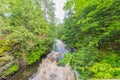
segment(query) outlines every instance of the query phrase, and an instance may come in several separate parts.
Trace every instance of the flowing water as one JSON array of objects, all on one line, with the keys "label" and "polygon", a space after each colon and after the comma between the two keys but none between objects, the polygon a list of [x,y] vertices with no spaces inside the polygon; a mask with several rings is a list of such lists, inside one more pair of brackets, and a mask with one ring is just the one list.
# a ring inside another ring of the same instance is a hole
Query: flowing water
[{"label": "flowing water", "polygon": [[58,66],[57,61],[63,58],[65,53],[69,52],[68,51],[66,48],[66,45],[60,40],[56,39],[55,42],[56,40],[56,44],[52,47],[54,47],[52,52],[48,54],[46,58],[42,60],[42,62],[39,67],[36,74],[31,78],[28,80],[77,80],[77,78],[74,72],[70,66],[68,65],[64,66],[66,67]]},{"label": "flowing water", "polygon": [[60,52],[61,54],[65,54],[65,53],[69,52],[66,48],[66,46],[61,40],[57,39],[55,39],[55,43],[56,42],[54,46],[53,44],[53,51]]},{"label": "flowing water", "polygon": [[[77,80],[77,79],[76,75],[72,69],[69,65],[63,66],[65,67],[61,66],[58,66],[57,62],[65,56],[63,55],[69,51],[66,49],[66,46],[61,40],[57,39],[56,38],[55,43],[53,46],[53,51],[52,49],[51,53],[48,54],[46,58],[42,60],[42,61],[38,66],[37,64],[38,69],[36,71],[36,66],[30,69],[29,68],[27,72],[26,69],[22,75],[26,75],[22,77],[23,76],[20,76],[22,74],[17,74],[15,75],[19,75],[19,77],[14,77],[11,79],[8,80]],[[32,74],[34,75],[31,75]],[[33,77],[30,77],[31,76]]]}]

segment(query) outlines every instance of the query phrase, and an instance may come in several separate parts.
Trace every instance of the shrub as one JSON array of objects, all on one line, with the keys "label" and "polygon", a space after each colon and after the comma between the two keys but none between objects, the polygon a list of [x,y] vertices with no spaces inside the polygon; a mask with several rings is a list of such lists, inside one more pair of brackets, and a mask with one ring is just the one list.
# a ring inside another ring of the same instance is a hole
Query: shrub
[{"label": "shrub", "polygon": [[76,66],[86,66],[84,65],[89,66],[93,65],[93,64],[96,60],[97,59],[98,51],[96,48],[92,47],[85,47],[81,48],[78,52],[74,53],[73,52],[73,57],[71,63],[72,67],[74,68]]},{"label": "shrub", "polygon": [[114,70],[114,75],[116,78],[120,78],[120,67],[118,68],[114,68],[115,72]]},{"label": "shrub", "polygon": [[105,63],[111,64],[112,67],[117,68],[115,67],[120,67],[120,58],[118,54],[117,53],[107,52],[103,52],[100,58],[100,62]]},{"label": "shrub", "polygon": [[19,69],[19,66],[15,64],[15,66],[14,64],[11,68],[10,67],[6,73],[6,75],[12,74],[13,73]]},{"label": "shrub", "polygon": [[74,70],[78,70],[76,71],[82,76],[78,76],[82,79],[87,79],[85,78],[89,77],[89,69],[88,68],[93,65],[96,60],[97,60],[98,50],[96,48],[92,47],[85,47],[81,48],[79,51],[72,53],[74,54],[66,54],[64,58],[62,58],[64,59],[59,62],[64,65],[66,64],[70,64]]},{"label": "shrub", "polygon": [[41,56],[43,52],[40,50],[38,51],[33,51],[30,53],[29,54],[27,57],[28,61],[28,64],[32,64],[38,60],[39,60],[39,59]]},{"label": "shrub", "polygon": [[72,58],[72,54],[68,53],[66,53],[63,59],[59,61],[59,64],[65,66],[66,64],[70,64]]},{"label": "shrub", "polygon": [[44,48],[46,47],[44,46],[40,47],[35,47],[27,56],[27,60],[28,64],[32,64],[38,60],[39,60],[42,55],[45,54],[45,53],[47,49],[48,48]]},{"label": "shrub", "polygon": [[113,78],[114,70],[110,64],[104,63],[95,63],[95,65],[94,65],[89,69],[91,74],[93,74],[94,77],[99,78]]}]

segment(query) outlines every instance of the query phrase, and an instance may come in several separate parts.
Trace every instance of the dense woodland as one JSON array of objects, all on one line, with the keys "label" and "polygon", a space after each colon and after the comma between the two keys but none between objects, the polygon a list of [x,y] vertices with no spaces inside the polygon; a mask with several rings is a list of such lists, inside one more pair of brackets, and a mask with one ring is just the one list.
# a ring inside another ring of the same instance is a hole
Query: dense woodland
[{"label": "dense woodland", "polygon": [[79,79],[98,78],[103,78],[107,79],[114,78],[120,78],[120,0],[68,0],[64,8],[66,11],[66,15],[62,32],[62,37],[61,37],[65,42],[74,52],[71,54],[66,54],[66,56],[62,61],[63,65],[69,63],[72,67],[74,69],[80,74],[79,77]]},{"label": "dense woodland", "polygon": [[67,45],[70,51],[67,55],[66,53],[65,56],[61,61],[60,59],[59,64],[64,66],[64,65],[68,64],[77,72],[79,80],[94,79],[120,79],[120,0],[67,0],[67,1],[64,7],[65,13],[64,23],[58,25],[57,19],[55,17],[55,13],[54,15],[55,9],[54,4],[52,0],[0,0],[0,79],[10,75],[24,67],[26,67],[35,63],[36,61],[41,60],[42,56],[47,54],[52,48],[53,42],[54,44],[54,39],[59,38],[64,41]]},{"label": "dense woodland", "polygon": [[46,0],[1,0],[0,3],[0,78],[3,78],[8,75],[12,73],[13,73],[19,69],[28,65],[32,65],[34,63],[38,60],[39,60],[42,55],[48,53],[52,45],[53,41],[53,39],[57,36],[55,32],[56,32],[55,22],[54,7],[51,5],[54,5],[52,1]]}]

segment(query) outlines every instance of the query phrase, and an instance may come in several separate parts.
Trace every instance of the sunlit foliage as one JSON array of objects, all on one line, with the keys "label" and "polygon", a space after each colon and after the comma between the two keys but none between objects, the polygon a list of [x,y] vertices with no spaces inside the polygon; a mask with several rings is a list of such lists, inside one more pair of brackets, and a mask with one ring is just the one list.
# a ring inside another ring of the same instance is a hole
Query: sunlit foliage
[{"label": "sunlit foliage", "polygon": [[[116,68],[120,69],[120,65],[116,65],[119,64],[119,61],[120,45],[120,2],[119,0],[68,0],[64,8],[65,9],[67,14],[68,14],[65,19],[63,30],[62,40],[64,40],[70,48],[74,49],[75,51],[72,56],[73,56],[70,62],[71,66],[78,71],[79,74],[80,72],[80,79],[84,79],[92,77],[101,78],[119,78],[119,76],[114,74],[115,73],[119,74],[119,71],[116,71],[115,68]],[[91,73],[90,70],[94,67],[98,68],[98,66],[100,66],[104,69],[104,65],[109,66],[109,70],[113,69],[114,72],[112,74],[112,71],[108,71],[108,73],[105,73],[105,69],[104,71],[100,70],[95,73],[92,71]]]}]

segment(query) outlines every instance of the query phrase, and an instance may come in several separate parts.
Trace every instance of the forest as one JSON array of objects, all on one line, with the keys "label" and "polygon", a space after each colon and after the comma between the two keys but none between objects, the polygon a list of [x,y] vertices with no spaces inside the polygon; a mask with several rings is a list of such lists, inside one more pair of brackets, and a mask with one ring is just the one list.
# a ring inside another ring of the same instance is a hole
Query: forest
[{"label": "forest", "polygon": [[[62,66],[68,65],[75,71],[77,75],[77,79],[75,80],[95,80],[112,79],[112,80],[116,79],[120,80],[120,0],[67,0],[64,6],[65,15],[64,20],[63,22],[58,24],[58,20],[55,16],[55,9],[53,0],[0,0],[0,80],[9,80],[8,78],[12,76],[18,72],[23,68],[26,68],[33,65],[37,62],[39,61],[50,52],[53,46],[54,42],[55,39],[59,39],[61,40],[66,44],[69,51],[67,52],[61,60],[59,60],[57,64],[61,65]],[[33,79],[33,80],[37,80],[38,79]],[[52,80],[50,79],[45,79],[48,80]],[[51,79],[54,80],[58,80],[56,79]],[[67,80],[69,79],[64,79]]]}]

